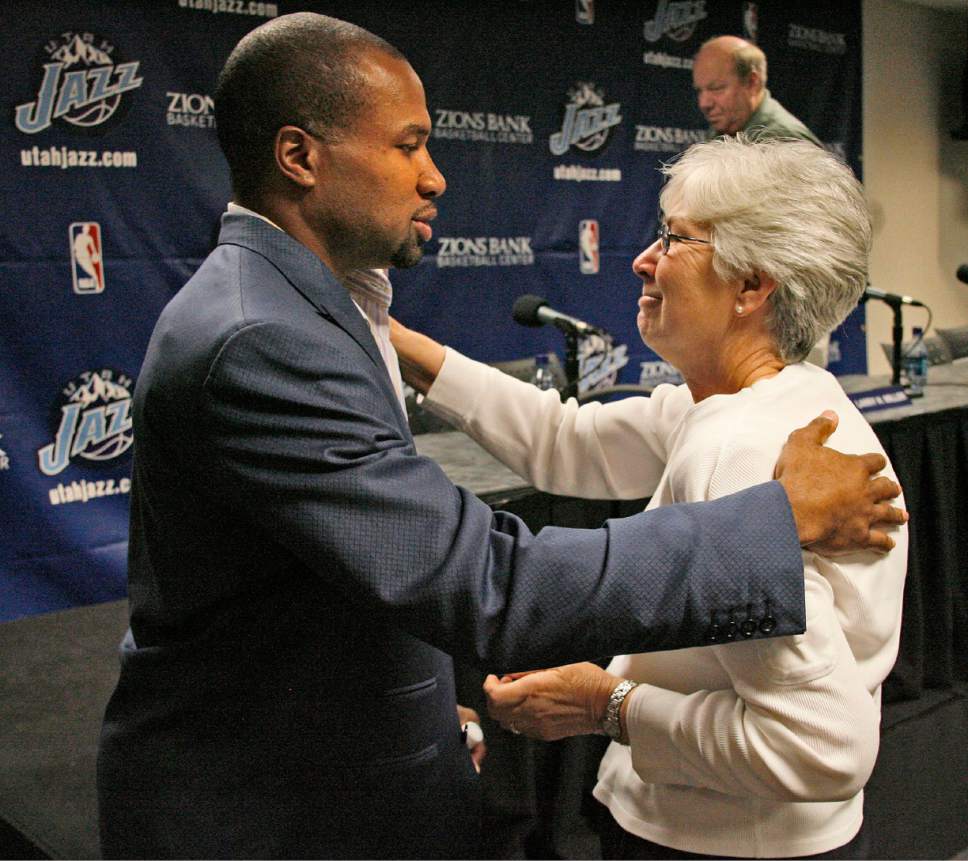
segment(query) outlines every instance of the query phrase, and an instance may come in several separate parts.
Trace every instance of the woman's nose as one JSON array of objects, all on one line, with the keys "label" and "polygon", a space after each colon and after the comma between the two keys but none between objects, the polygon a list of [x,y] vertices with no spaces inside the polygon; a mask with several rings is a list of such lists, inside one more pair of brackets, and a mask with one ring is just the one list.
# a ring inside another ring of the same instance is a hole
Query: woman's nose
[{"label": "woman's nose", "polygon": [[650,279],[653,277],[656,264],[661,254],[661,240],[656,239],[653,243],[643,250],[634,260],[632,266],[633,272],[640,277]]}]

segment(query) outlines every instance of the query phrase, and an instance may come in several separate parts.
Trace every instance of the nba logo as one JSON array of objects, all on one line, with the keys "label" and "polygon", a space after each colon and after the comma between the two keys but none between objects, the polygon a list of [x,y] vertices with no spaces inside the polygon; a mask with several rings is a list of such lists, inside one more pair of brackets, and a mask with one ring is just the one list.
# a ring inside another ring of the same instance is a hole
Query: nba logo
[{"label": "nba logo", "polygon": [[600,266],[599,243],[599,225],[597,220],[589,219],[580,221],[579,228],[579,247],[580,271],[584,274],[598,274]]},{"label": "nba logo", "polygon": [[74,292],[80,294],[100,293],[104,291],[105,285],[102,252],[101,232],[99,224],[95,222],[74,222],[69,225],[69,238]]},{"label": "nba logo", "polygon": [[577,23],[589,25],[594,24],[594,0],[576,0],[576,19]]}]

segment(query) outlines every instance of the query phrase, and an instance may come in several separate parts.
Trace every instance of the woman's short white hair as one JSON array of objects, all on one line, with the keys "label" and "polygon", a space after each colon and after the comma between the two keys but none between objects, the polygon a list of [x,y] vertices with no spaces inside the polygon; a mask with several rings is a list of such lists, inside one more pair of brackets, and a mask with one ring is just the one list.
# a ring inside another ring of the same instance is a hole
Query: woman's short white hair
[{"label": "woman's short white hair", "polygon": [[789,362],[801,361],[821,337],[837,326],[857,304],[866,285],[872,223],[861,186],[845,164],[813,143],[797,140],[753,140],[741,134],[693,145],[673,162],[660,168],[669,178],[659,197],[664,216],[683,218],[709,229],[714,246],[713,268],[722,279],[749,278],[762,271],[776,281],[769,324],[782,360]]}]

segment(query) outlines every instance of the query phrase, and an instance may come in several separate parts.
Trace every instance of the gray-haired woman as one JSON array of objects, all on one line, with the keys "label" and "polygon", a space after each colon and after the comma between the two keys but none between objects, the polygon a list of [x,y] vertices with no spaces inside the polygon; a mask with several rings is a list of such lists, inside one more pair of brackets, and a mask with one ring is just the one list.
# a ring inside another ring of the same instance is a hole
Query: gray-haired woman
[{"label": "gray-haired woman", "polygon": [[[788,432],[826,409],[836,409],[841,421],[829,444],[845,452],[883,451],[876,437],[830,373],[802,362],[817,338],[845,318],[864,290],[871,228],[862,190],[847,168],[824,151],[806,142],[751,141],[738,137],[698,144],[667,168],[659,236],[632,264],[642,283],[637,323],[644,342],[683,373],[684,386],[659,386],[651,397],[580,406],[521,383],[397,325],[394,341],[408,376],[429,392],[425,404],[452,420],[540,490],[596,498],[651,498],[650,507],[713,499],[769,479]],[[903,525],[892,534],[897,545],[887,554],[864,552],[829,560],[805,551],[807,633],[768,641],[751,636],[770,619],[754,618],[751,607],[736,606],[708,619],[711,647],[614,658],[606,671],[590,663],[486,679],[491,714],[514,731],[548,739],[606,730],[615,738],[602,761],[595,796],[609,809],[602,836],[605,857],[861,857],[863,786],[875,762],[879,741],[880,687],[896,657],[908,534]]]}]

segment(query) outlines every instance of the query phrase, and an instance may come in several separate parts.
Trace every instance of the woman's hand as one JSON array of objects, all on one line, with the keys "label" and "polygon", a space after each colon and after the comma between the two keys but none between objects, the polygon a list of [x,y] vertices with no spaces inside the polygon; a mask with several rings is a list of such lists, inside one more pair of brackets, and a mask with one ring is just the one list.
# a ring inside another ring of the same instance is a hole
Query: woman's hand
[{"label": "woman's hand", "polygon": [[390,322],[390,339],[398,355],[401,373],[404,381],[422,394],[427,394],[442,366],[445,355],[445,347],[434,340],[418,332],[407,328],[391,317]]},{"label": "woman's hand", "polygon": [[[482,764],[487,752],[487,748],[480,726],[480,717],[474,709],[457,704],[458,720],[462,728],[462,732],[467,734],[463,737],[469,749],[472,761],[476,771],[480,773]],[[469,725],[476,725],[476,730],[480,737],[476,739],[472,736]]]},{"label": "woman's hand", "polygon": [[547,741],[583,734],[600,733],[610,692],[621,679],[606,672],[593,663],[583,662],[544,670],[506,675],[499,679],[494,675],[487,675],[483,687],[488,703],[488,713],[506,729]]}]

